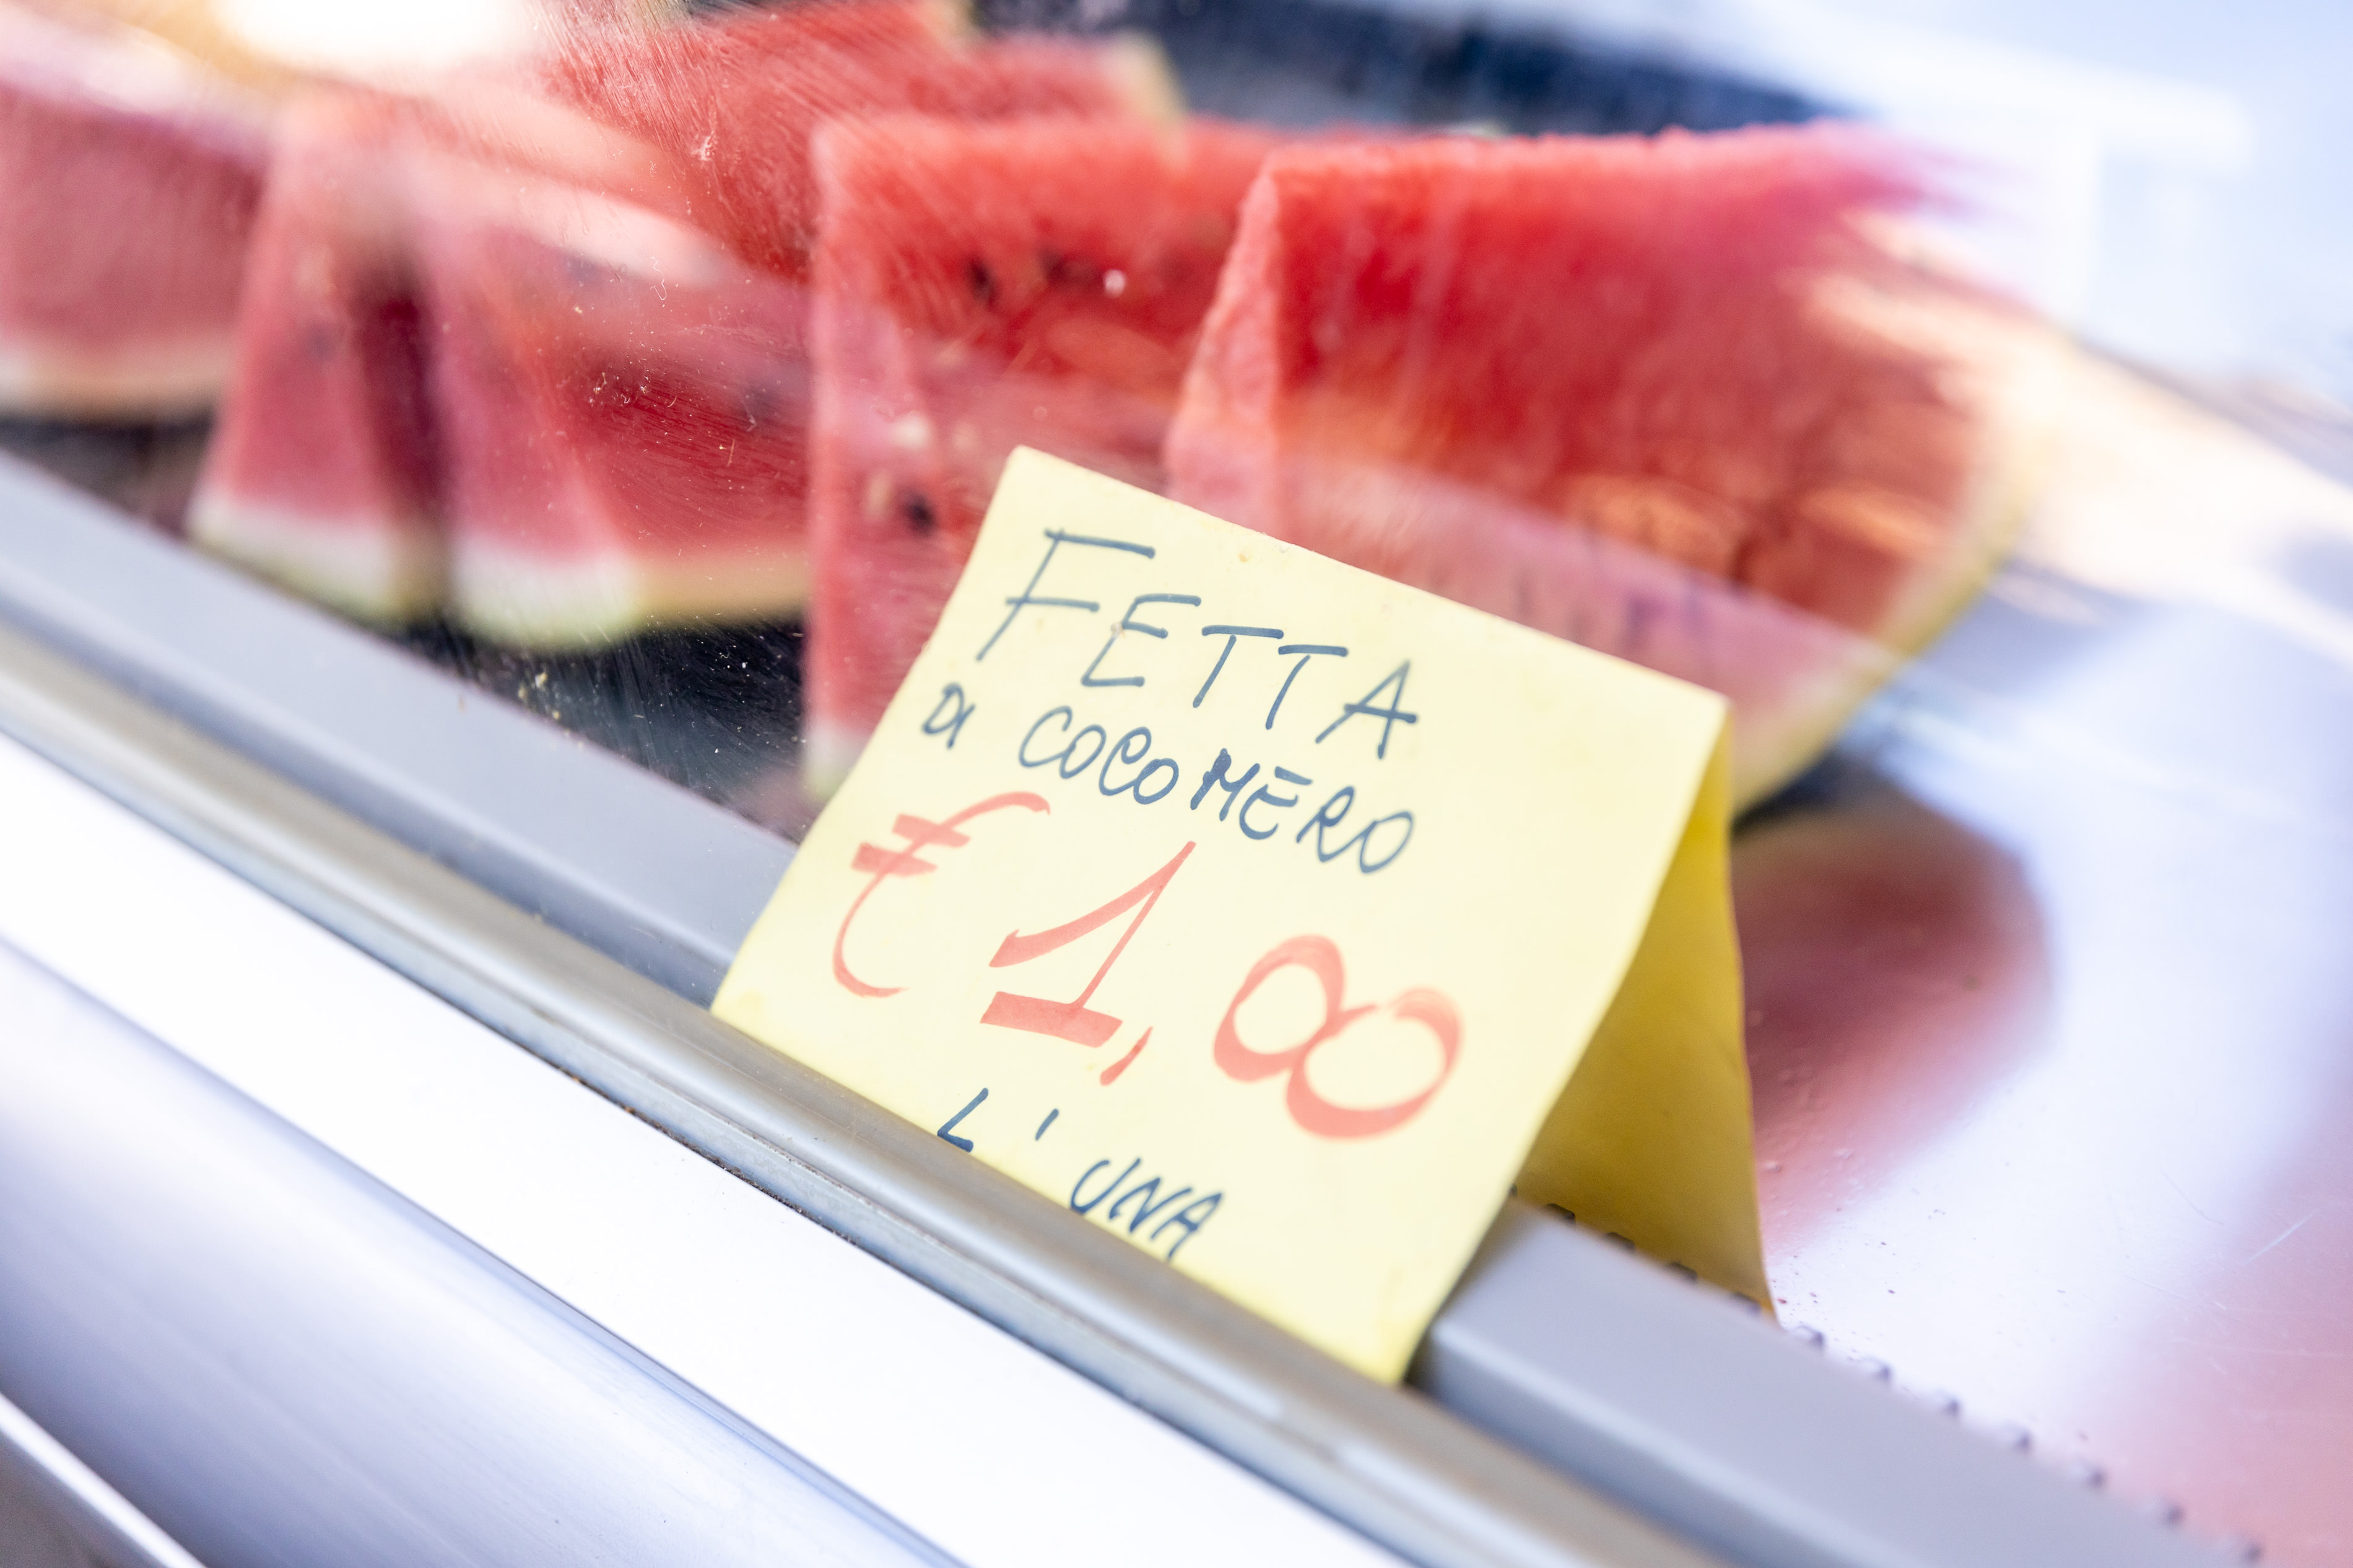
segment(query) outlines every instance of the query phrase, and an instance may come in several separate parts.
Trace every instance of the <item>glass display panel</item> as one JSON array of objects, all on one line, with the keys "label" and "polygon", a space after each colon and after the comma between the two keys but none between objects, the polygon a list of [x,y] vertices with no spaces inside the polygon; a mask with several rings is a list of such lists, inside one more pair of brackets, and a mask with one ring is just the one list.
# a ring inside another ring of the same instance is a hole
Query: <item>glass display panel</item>
[{"label": "glass display panel", "polygon": [[804,830],[857,753],[955,582],[1005,456],[1032,445],[1318,551],[1714,688],[1733,699],[1742,820],[1735,843],[1768,1262],[1782,1318],[1827,1335],[1832,1354],[2128,1500],[2298,1564],[2353,1564],[2353,1513],[2335,1472],[2353,1433],[2353,1319],[2336,1305],[2353,1251],[2353,1173],[2338,1150],[2352,994],[2336,953],[2352,877],[2353,684],[2353,220],[2335,163],[2353,121],[2334,79],[2353,20],[2310,2],[2253,7],[1526,0],[1477,11],[1425,0],[823,0],[726,10],[614,0],[338,9],[250,0],[0,0],[0,445],[153,526],[789,839]]}]

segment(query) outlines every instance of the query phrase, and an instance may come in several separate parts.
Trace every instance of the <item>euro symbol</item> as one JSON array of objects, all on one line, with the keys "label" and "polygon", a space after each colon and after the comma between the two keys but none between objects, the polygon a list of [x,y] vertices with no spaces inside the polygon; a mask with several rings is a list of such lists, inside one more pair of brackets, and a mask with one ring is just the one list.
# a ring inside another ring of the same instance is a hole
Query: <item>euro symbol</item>
[{"label": "euro symbol", "polygon": [[901,848],[888,848],[869,843],[860,844],[852,861],[853,871],[871,873],[871,879],[852,902],[838,930],[832,955],[833,975],[843,987],[862,997],[882,997],[897,994],[904,987],[881,987],[868,984],[850,972],[844,958],[844,945],[849,927],[869,898],[889,879],[926,874],[936,868],[934,863],[921,858],[919,852],[934,847],[956,848],[969,843],[969,837],[957,829],[976,817],[1013,806],[1044,814],[1051,810],[1045,799],[1032,793],[1009,793],[988,797],[937,824],[906,813],[896,816],[892,831],[907,841]]}]

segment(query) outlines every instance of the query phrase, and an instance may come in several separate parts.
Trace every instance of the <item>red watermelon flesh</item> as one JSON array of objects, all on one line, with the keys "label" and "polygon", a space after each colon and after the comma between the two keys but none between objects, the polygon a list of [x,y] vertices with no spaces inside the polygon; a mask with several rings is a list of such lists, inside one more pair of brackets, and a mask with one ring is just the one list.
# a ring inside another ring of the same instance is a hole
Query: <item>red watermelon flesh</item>
[{"label": "red watermelon flesh", "polygon": [[239,276],[267,159],[268,110],[258,99],[153,39],[118,26],[75,26],[0,4],[0,410],[47,416],[115,418],[185,417],[210,405],[227,368]]},{"label": "red watermelon flesh", "polygon": [[[696,221],[762,266],[789,265],[793,258],[776,215],[789,207],[810,124],[828,111],[831,96],[845,73],[851,79],[847,97],[855,103],[879,59],[900,60],[918,68],[946,58],[955,24],[948,10],[919,0],[828,0],[824,3],[752,8],[681,26],[589,31],[569,40],[538,68],[539,85],[554,98],[643,139],[653,159],[686,180]],[[789,116],[797,104],[807,110],[796,146],[770,147],[778,138],[758,131],[780,108]],[[786,194],[771,197],[765,188],[778,179],[770,163],[783,162]]]},{"label": "red watermelon flesh", "polygon": [[1926,640],[1991,567],[2020,463],[2010,395],[2031,380],[2030,336],[1999,307],[1894,259],[1874,229],[1924,195],[1900,152],[1853,130],[1820,127],[1638,138],[1427,142],[1280,152],[1254,186],[1167,445],[1172,495],[1334,557],[1721,689],[1736,698],[1735,788],[1753,799],[1802,766],[1900,654]]},{"label": "red watermelon flesh", "polygon": [[1159,449],[1247,188],[1276,139],[1265,132],[1195,120],[1179,132],[1150,125],[1039,121],[977,125],[900,119],[828,127],[818,144],[825,214],[817,265],[817,417],[811,501],[812,599],[807,658],[807,775],[819,789],[852,758],[923,644],[967,556],[997,474],[1014,446],[1029,444],[1147,487],[1160,485]]},{"label": "red watermelon flesh", "polygon": [[512,174],[447,159],[421,159],[418,240],[434,340],[434,393],[445,436],[452,609],[468,628],[500,640],[543,647],[596,643],[658,624],[774,617],[797,609],[807,593],[801,536],[807,384],[806,301],[797,285],[750,267],[706,236],[653,209],[556,182],[519,183]]},{"label": "red watermelon flesh", "polygon": [[413,244],[411,160],[425,149],[521,171],[550,171],[658,202],[664,197],[644,176],[645,150],[561,108],[474,83],[462,121],[443,105],[356,91],[320,91],[294,100],[282,118],[238,320],[234,365],[190,514],[191,536],[200,544],[362,618],[399,622],[438,608],[444,587],[440,450],[427,372],[428,345]]},{"label": "red watermelon flesh", "polygon": [[679,27],[583,39],[548,66],[547,81],[556,95],[630,131],[679,162],[696,184],[695,219],[747,259],[788,277],[807,276],[818,215],[808,145],[818,126],[831,120],[905,111],[972,119],[1045,114],[1113,115],[1161,110],[1173,101],[1173,89],[1132,50],[1121,46],[1019,37],[983,43],[952,34],[944,6],[899,0],[826,0]]}]

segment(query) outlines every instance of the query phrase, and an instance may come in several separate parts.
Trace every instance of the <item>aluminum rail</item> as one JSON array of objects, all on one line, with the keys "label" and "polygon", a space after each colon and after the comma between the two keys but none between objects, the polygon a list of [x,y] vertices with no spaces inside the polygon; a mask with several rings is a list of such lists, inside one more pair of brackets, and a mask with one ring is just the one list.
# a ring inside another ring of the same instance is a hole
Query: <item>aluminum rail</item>
[{"label": "aluminum rail", "polygon": [[[701,1568],[772,1568],[781,1563],[879,1568],[954,1568],[949,1560],[822,1472],[296,1126],[14,947],[0,942],[0,1190],[33,1200],[0,1204],[0,1556],[8,1568],[91,1568],[86,1554],[57,1559],[9,1520],[9,1440],[46,1472],[45,1510],[110,1568],[436,1568],[679,1563]],[[233,1015],[242,998],[223,992],[206,1003]]]},{"label": "aluminum rail", "polygon": [[16,1405],[0,1396],[0,1543],[26,1557],[11,1556],[12,1568],[202,1568],[195,1559]]}]

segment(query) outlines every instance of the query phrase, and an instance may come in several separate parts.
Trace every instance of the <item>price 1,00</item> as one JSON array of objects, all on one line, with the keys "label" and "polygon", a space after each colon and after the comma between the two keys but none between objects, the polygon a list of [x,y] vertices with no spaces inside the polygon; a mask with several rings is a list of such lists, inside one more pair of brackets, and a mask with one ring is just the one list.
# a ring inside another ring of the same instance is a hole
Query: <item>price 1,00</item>
[{"label": "price 1,00", "polygon": [[[1385,1004],[1346,1005],[1345,968],[1339,948],[1324,935],[1305,934],[1286,939],[1263,954],[1240,982],[1211,1041],[1213,1061],[1228,1076],[1244,1084],[1282,1075],[1287,1111],[1303,1131],[1331,1139],[1368,1138],[1403,1124],[1419,1113],[1442,1088],[1460,1058],[1462,1028],[1454,1004],[1435,990],[1407,989]],[[1126,915],[1126,925],[1086,985],[1074,998],[1060,1000],[998,990],[979,1015],[981,1024],[1050,1037],[1083,1047],[1101,1047],[1121,1030],[1124,1021],[1088,1004],[1198,845],[1188,841],[1157,869],[1127,889],[1064,924],[1031,933],[1008,932],[989,962],[991,969],[1015,968],[1060,950]],[[1369,1107],[1343,1106],[1323,1098],[1309,1082],[1308,1063],[1316,1050],[1376,1012],[1420,1026],[1435,1039],[1440,1054],[1439,1071],[1427,1088],[1391,1104]],[[875,892],[893,879],[933,874],[939,867],[924,854],[968,845],[965,824],[1007,809],[1050,814],[1050,804],[1033,793],[993,795],[937,822],[905,813],[895,817],[892,832],[905,842],[895,849],[864,842],[852,859],[853,869],[870,877],[844,914],[833,945],[832,972],[837,982],[856,995],[886,999],[905,988],[871,984],[850,971],[843,949],[852,924]],[[1304,1037],[1281,1050],[1260,1050],[1243,1039],[1236,1022],[1242,1007],[1266,982],[1286,968],[1303,969],[1318,983],[1323,997],[1322,1019]],[[1119,1066],[1134,1059],[1152,1033],[1147,1026]]]}]

